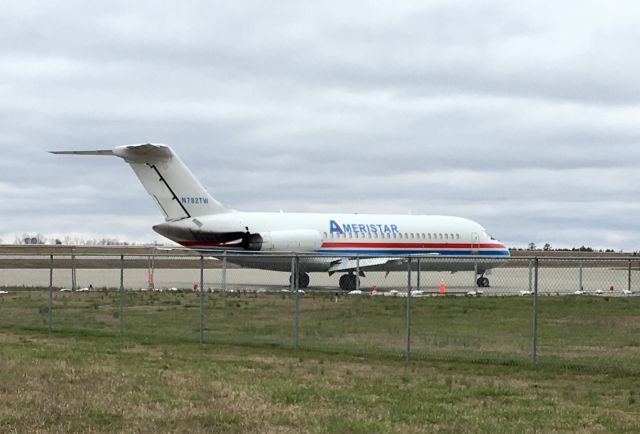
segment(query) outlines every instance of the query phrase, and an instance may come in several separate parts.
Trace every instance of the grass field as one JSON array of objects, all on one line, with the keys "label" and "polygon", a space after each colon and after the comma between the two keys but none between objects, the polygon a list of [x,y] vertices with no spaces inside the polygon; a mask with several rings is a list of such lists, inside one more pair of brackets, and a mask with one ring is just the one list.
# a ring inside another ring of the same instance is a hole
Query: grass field
[{"label": "grass field", "polygon": [[118,337],[118,293],[111,291],[87,293],[55,293],[53,317],[54,333],[47,333],[47,291],[20,291],[0,297],[0,432],[50,431],[69,432],[103,431],[256,432],[472,432],[636,432],[640,424],[640,298],[540,297],[538,366],[531,366],[531,298],[487,298],[439,297],[412,300],[412,361],[405,362],[405,300],[387,297],[335,299],[328,294],[308,294],[300,299],[300,350],[292,349],[293,305],[290,294],[207,294],[205,305],[205,344],[198,344],[199,308],[197,293],[126,293],[125,336]]}]

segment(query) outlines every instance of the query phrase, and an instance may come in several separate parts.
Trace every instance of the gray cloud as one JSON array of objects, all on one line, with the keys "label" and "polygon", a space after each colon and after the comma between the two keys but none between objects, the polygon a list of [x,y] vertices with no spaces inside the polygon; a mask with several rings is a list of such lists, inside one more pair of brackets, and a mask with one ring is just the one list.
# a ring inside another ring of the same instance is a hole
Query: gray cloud
[{"label": "gray cloud", "polygon": [[109,158],[64,158],[45,153],[50,149],[108,148],[122,144],[152,141],[171,144],[216,198],[237,209],[259,210],[426,213],[461,215],[478,220],[499,238],[515,246],[529,242],[637,249],[640,243],[635,222],[640,133],[640,61],[635,54],[640,32],[637,28],[640,7],[628,1],[613,8],[605,2],[530,2],[523,4],[493,1],[367,3],[321,2],[235,2],[231,5],[220,2],[112,2],[99,4],[76,1],[40,2],[20,1],[0,4],[0,150],[0,209],[4,242],[23,232],[72,233],[125,236],[132,239],[156,239],[149,227],[162,217],[126,165]]}]

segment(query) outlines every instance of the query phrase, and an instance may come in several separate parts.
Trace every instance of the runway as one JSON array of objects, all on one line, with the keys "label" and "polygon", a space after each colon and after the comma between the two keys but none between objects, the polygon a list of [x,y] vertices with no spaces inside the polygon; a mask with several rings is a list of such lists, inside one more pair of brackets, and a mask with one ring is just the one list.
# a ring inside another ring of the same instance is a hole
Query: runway
[{"label": "runway", "polygon": [[[550,268],[540,267],[538,277],[538,290],[541,295],[572,294],[581,288],[586,294],[630,295],[623,292],[640,293],[640,272],[636,269],[630,270],[624,267],[598,268]],[[226,270],[226,289],[252,291],[258,290],[279,291],[289,288],[289,273],[282,272],[235,268]],[[476,291],[474,272],[436,272],[422,271],[418,279],[418,272],[411,273],[411,290],[421,290],[427,293],[437,293],[442,282],[447,294],[465,294],[470,291]],[[489,276],[490,287],[481,289],[484,295],[519,295],[533,289],[535,275],[527,267],[515,268],[495,268]],[[42,288],[49,286],[49,269],[0,269],[0,287],[11,288]],[[175,269],[155,268],[153,275],[155,289],[170,289],[193,290],[195,284],[200,285],[200,269]],[[393,272],[387,275],[383,272],[369,272],[361,279],[360,288],[363,292],[370,292],[375,287],[377,291],[406,291],[408,283],[407,272]],[[76,288],[91,287],[95,289],[118,288],[120,284],[120,269],[77,269],[76,274]],[[128,290],[148,289],[148,270],[143,268],[124,269],[124,287]],[[310,273],[310,284],[306,291],[338,291],[338,275],[329,276],[325,273]],[[204,269],[205,290],[219,290],[223,288],[223,271],[219,269]],[[72,274],[70,269],[53,269],[53,288],[70,288],[72,284]]]}]

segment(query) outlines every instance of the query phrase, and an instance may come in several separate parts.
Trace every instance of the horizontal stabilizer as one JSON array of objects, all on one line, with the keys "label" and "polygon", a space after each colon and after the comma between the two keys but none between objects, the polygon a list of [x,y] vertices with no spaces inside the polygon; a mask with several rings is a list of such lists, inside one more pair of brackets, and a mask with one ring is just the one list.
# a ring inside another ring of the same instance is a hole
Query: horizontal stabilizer
[{"label": "horizontal stabilizer", "polygon": [[113,156],[114,154],[112,150],[96,150],[92,151],[48,151],[53,154],[72,155],[88,155],[109,156]]}]

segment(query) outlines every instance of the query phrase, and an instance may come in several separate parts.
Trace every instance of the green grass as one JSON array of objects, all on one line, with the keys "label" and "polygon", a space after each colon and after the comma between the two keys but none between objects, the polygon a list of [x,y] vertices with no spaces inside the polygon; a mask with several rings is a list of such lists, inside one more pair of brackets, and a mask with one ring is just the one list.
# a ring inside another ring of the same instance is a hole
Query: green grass
[{"label": "green grass", "polygon": [[404,361],[405,300],[385,297],[338,299],[322,294],[306,294],[300,301],[300,350],[292,350],[293,304],[289,294],[207,294],[205,302],[205,344],[199,344],[199,298],[193,293],[126,293],[123,337],[118,337],[118,292],[77,293],[54,293],[53,333],[47,333],[47,291],[26,291],[0,296],[0,432],[50,431],[225,432],[515,432],[540,431],[635,432],[640,424],[640,298],[543,297],[539,299],[539,365],[531,366],[531,298],[425,298],[412,300],[412,361]]},{"label": "green grass", "polygon": [[[412,357],[434,360],[460,360],[522,365],[530,362],[532,334],[532,303],[529,297],[431,297],[412,300],[411,337]],[[541,364],[575,365],[588,369],[604,369],[636,373],[640,372],[640,298],[576,297],[539,297],[538,332],[538,359]],[[406,299],[383,297],[341,297],[336,301],[332,294],[312,294],[300,298],[299,344],[301,348],[330,353],[335,352],[374,356],[403,357],[406,343]],[[251,345],[274,345],[290,348],[293,344],[293,304],[290,294],[214,293],[205,295],[205,338],[206,342]],[[124,334],[143,339],[153,337],[194,341],[199,337],[199,295],[195,293],[129,293],[125,293]],[[53,293],[53,330],[111,336],[119,334],[119,293],[107,290],[89,293]],[[17,291],[0,297],[0,328],[11,330],[47,330],[47,291]]]}]

